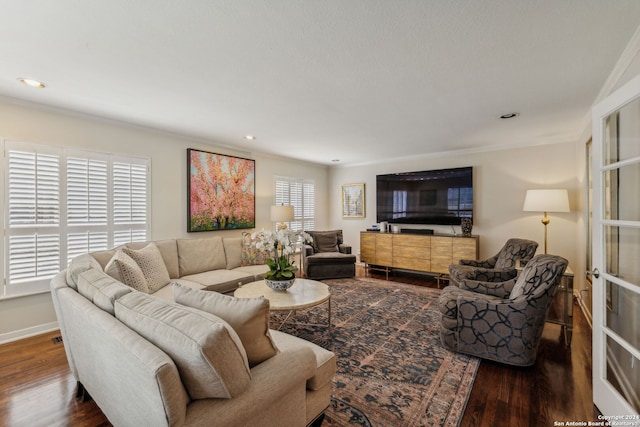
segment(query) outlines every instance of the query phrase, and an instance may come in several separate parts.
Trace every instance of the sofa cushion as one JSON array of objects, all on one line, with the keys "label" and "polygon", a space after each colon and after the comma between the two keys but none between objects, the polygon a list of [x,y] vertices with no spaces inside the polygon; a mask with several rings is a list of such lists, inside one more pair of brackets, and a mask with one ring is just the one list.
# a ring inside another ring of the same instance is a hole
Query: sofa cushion
[{"label": "sofa cushion", "polygon": [[269,271],[269,267],[265,264],[259,265],[251,265],[243,266],[233,269],[232,271],[240,273],[252,277],[251,281],[262,280],[265,274]]},{"label": "sofa cushion", "polygon": [[234,238],[223,238],[223,244],[225,253],[226,261],[226,269],[230,270],[241,266],[242,260],[242,237],[236,237]]},{"label": "sofa cushion", "polygon": [[263,249],[259,249],[255,247],[255,243],[259,242],[257,238],[252,238],[252,234],[244,232],[242,236],[242,243],[241,264],[242,266],[259,265],[265,265],[268,258],[272,257],[269,252]]},{"label": "sofa cushion", "polygon": [[315,232],[309,233],[313,239],[312,246],[315,252],[338,252],[338,236],[336,231],[328,231],[320,232],[319,231]]},{"label": "sofa cushion", "polygon": [[130,248],[123,248],[122,251],[131,257],[138,265],[142,271],[145,278],[149,289],[149,293],[153,293],[165,286],[170,282],[170,277],[161,254],[155,243],[151,242],[146,246],[138,250]]},{"label": "sofa cushion", "polygon": [[263,297],[257,298],[237,298],[210,291],[196,290],[174,283],[173,288],[174,298],[177,303],[202,310],[217,316],[229,323],[239,336],[247,354],[249,365],[252,367],[272,357],[277,353],[277,349],[271,338],[269,331],[269,301]]},{"label": "sofa cushion", "polygon": [[351,254],[346,254],[338,252],[319,252],[307,257],[306,258],[307,265],[318,264],[354,264],[356,260],[355,255]]},{"label": "sofa cushion", "polygon": [[231,270],[221,269],[183,276],[181,279],[187,280],[193,282],[199,283],[206,289],[210,290],[214,289],[215,290],[219,289],[220,285],[224,285],[232,290],[243,284],[253,281],[253,276],[236,270]]},{"label": "sofa cushion", "polygon": [[93,302],[96,306],[113,315],[115,314],[114,304],[117,299],[133,291],[133,289],[116,280],[102,271],[97,269],[90,269],[79,274],[78,279],[78,292],[86,298]]},{"label": "sofa cushion", "polygon": [[102,270],[103,268],[100,264],[95,258],[88,254],[84,254],[73,258],[66,272],[66,280],[69,286],[76,290],[78,289],[78,276],[82,273],[90,269]]},{"label": "sofa cushion", "polygon": [[[153,296],[164,300],[172,303],[175,302],[172,287],[171,285],[164,287],[152,294]],[[200,283],[192,282],[187,280],[179,279],[175,279],[170,283],[177,283],[186,287],[199,290],[203,289],[203,285],[199,284]]]},{"label": "sofa cushion", "polygon": [[271,335],[275,343],[281,351],[285,351],[301,347],[306,347],[312,349],[316,357],[317,369],[315,375],[307,380],[307,388],[311,390],[318,390],[322,388],[332,380],[336,372],[336,359],[334,353],[308,341],[276,330],[271,330]]},{"label": "sofa cushion", "polygon": [[171,357],[178,368],[184,385],[192,399],[223,398],[235,397],[244,391],[250,382],[250,372],[245,352],[239,337],[231,327],[221,319],[208,313],[188,307],[168,303],[154,297],[136,292],[132,292],[118,299],[115,304],[116,318],[161,349]]},{"label": "sofa cushion", "polygon": [[180,277],[212,270],[225,269],[226,265],[226,260],[221,236],[211,238],[189,239],[177,239],[179,261]]},{"label": "sofa cushion", "polygon": [[115,252],[115,253],[105,268],[105,273],[128,286],[145,293],[149,293],[149,288],[146,279],[142,270],[134,260],[120,249]]}]

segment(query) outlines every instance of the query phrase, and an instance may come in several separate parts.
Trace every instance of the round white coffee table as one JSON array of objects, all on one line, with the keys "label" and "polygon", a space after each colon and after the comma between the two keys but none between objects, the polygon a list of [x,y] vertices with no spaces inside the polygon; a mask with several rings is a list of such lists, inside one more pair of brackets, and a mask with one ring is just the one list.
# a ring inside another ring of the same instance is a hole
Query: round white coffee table
[{"label": "round white coffee table", "polygon": [[270,311],[290,311],[278,328],[279,330],[296,310],[309,308],[327,302],[328,314],[328,327],[331,328],[331,295],[330,288],[324,283],[308,279],[296,278],[295,283],[286,291],[275,291],[268,287],[263,280],[253,282],[243,285],[234,291],[234,296],[240,298],[254,298],[263,296],[270,301]]}]

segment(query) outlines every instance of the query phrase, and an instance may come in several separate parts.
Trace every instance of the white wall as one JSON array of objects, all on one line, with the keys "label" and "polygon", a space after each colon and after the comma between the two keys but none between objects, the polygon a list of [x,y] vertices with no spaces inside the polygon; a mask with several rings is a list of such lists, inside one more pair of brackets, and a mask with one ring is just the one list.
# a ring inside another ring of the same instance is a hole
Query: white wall
[{"label": "white wall", "polygon": [[[509,237],[519,237],[539,241],[538,253],[543,253],[544,229],[541,223],[542,213],[522,212],[525,193],[528,188],[565,188],[569,190],[571,213],[549,213],[551,221],[548,227],[549,253],[557,254],[569,259],[571,270],[582,271],[584,260],[578,257],[579,250],[576,243],[578,236],[585,231],[577,225],[582,208],[578,202],[581,189],[576,174],[577,167],[576,142],[572,141],[567,143],[485,152],[453,152],[436,156],[415,157],[389,162],[352,167],[333,167],[330,173],[330,183],[332,227],[344,229],[345,242],[353,246],[354,253],[359,253],[359,232],[376,223],[376,184],[375,179],[377,174],[470,166],[474,167],[474,223],[473,234],[480,235],[480,257],[484,258],[495,255]],[[341,184],[365,183],[366,197],[366,219],[342,219],[340,212]],[[434,229],[438,232],[451,233],[451,226],[419,226],[419,227]],[[456,226],[456,232],[460,234],[460,228]]]},{"label": "white wall", "polygon": [[[269,219],[269,208],[273,201],[273,174],[315,179],[318,228],[322,229],[330,224],[328,206],[328,167],[322,166],[225,148],[206,141],[199,141],[124,124],[24,105],[0,98],[0,139],[22,141],[79,148],[87,150],[151,158],[152,193],[151,198],[151,238],[156,239],[237,235],[241,231],[224,231],[201,233],[187,233],[186,190],[186,148],[192,148],[255,159],[256,163],[256,229],[271,228],[272,224]],[[56,320],[49,293],[9,299],[0,299],[0,343],[56,327]],[[5,201],[3,196],[0,203],[3,221]],[[4,260],[4,245],[0,245],[0,259]],[[3,266],[0,262],[0,277],[4,277]]]}]

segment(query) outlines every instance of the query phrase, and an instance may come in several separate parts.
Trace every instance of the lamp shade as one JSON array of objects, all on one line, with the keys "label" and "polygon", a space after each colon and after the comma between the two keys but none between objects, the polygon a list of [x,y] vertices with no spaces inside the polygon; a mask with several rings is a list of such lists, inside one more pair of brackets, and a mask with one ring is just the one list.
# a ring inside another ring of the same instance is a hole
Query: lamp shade
[{"label": "lamp shade", "polygon": [[567,189],[534,189],[532,190],[527,190],[523,207],[523,211],[536,212],[570,212],[569,206],[568,193]]},{"label": "lamp shade", "polygon": [[272,205],[270,211],[270,218],[272,222],[288,222],[294,220],[294,207],[289,205]]}]

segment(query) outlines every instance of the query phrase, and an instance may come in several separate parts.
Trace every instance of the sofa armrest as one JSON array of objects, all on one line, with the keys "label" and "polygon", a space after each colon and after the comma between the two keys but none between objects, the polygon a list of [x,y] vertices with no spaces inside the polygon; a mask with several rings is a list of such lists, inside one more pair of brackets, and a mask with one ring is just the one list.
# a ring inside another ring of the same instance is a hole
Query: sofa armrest
[{"label": "sofa armrest", "polygon": [[216,425],[233,426],[258,425],[265,426],[304,425],[306,421],[306,381],[316,373],[316,357],[310,348],[298,348],[281,352],[251,369],[252,380],[248,388],[240,395],[231,399],[202,399],[194,401],[188,406],[185,425],[196,426],[210,426],[213,420]]},{"label": "sofa armrest", "polygon": [[463,290],[467,290],[478,294],[491,295],[503,299],[508,298],[515,284],[516,279],[512,279],[504,282],[487,282],[472,280],[461,280],[458,285]]},{"label": "sofa armrest", "polygon": [[339,252],[346,254],[351,254],[352,252],[352,248],[350,245],[340,244],[339,247]]},{"label": "sofa armrest", "polygon": [[492,257],[485,260],[473,260],[465,259],[459,260],[459,264],[477,267],[488,268],[492,268],[495,266],[498,256],[499,255],[496,255]]},{"label": "sofa armrest", "polygon": [[65,324],[64,346],[69,348],[75,362],[77,379],[97,403],[113,425],[182,425],[189,397],[181,382],[180,376],[176,366],[168,355],[123,324],[113,316],[99,308],[71,288],[57,290],[58,307],[65,316],[61,319]]}]

